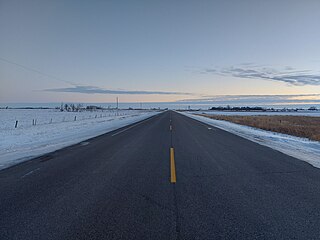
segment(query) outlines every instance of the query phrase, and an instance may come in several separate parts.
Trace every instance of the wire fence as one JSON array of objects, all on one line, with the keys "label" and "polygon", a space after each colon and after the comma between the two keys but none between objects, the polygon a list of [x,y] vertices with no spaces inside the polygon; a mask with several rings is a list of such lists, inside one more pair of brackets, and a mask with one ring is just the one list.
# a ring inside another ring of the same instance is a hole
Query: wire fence
[{"label": "wire fence", "polygon": [[18,110],[14,109],[6,113],[2,111],[0,113],[0,130],[6,129],[19,128],[36,127],[34,126],[56,124],[66,122],[73,122],[84,121],[92,119],[109,119],[111,120],[128,116],[138,112],[135,110],[104,110],[88,111],[70,112],[66,112],[46,110]]}]

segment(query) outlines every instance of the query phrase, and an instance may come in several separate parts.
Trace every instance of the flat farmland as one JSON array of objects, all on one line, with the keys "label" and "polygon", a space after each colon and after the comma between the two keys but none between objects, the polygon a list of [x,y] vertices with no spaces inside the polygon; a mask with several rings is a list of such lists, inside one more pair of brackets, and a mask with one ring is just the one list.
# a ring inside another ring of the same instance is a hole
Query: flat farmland
[{"label": "flat farmland", "polygon": [[238,124],[275,132],[306,138],[311,140],[320,141],[320,117],[298,116],[285,116],[265,115],[255,116],[223,115],[219,115],[199,114],[200,116],[204,116],[213,119],[227,121]]}]

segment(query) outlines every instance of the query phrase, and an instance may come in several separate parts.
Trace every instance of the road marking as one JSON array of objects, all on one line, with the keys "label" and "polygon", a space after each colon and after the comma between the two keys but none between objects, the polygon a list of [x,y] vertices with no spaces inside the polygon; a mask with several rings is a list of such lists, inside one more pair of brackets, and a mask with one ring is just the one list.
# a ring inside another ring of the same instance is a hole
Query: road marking
[{"label": "road marking", "polygon": [[216,131],[215,130],[214,128],[213,128],[208,124],[201,122],[198,120],[191,118],[193,120],[199,124],[204,126],[210,130]]},{"label": "road marking", "polygon": [[170,178],[171,183],[176,183],[176,171],[175,167],[174,154],[174,148],[170,148],[170,162],[171,176],[171,180]]},{"label": "road marking", "polygon": [[172,125],[170,125],[170,131],[172,131]]},{"label": "road marking", "polygon": [[210,128],[208,124],[197,121],[198,123],[204,126],[209,130],[217,131],[213,128],[211,126]]},{"label": "road marking", "polygon": [[23,175],[21,178],[23,178],[29,175],[30,175],[35,172],[39,170],[40,170],[40,168],[36,168],[38,169],[35,169]]},{"label": "road marking", "polygon": [[[153,116],[151,117],[150,117],[137,123],[138,124],[135,124],[127,128],[115,133],[111,135],[113,137],[130,129],[149,120],[155,116]],[[154,115],[156,116],[158,115]]]}]

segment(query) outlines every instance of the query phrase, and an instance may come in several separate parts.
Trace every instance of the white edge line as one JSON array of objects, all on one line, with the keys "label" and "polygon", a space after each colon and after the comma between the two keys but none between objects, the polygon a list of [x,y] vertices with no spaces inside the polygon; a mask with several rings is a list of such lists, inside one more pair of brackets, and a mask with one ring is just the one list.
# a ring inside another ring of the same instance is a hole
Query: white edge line
[{"label": "white edge line", "polygon": [[158,115],[158,114],[156,115],[151,117],[143,120],[129,127],[122,130],[111,135],[113,137],[132,128],[136,126],[149,120]]},{"label": "white edge line", "polygon": [[21,178],[23,178],[41,169],[39,168],[37,168],[23,175]]}]

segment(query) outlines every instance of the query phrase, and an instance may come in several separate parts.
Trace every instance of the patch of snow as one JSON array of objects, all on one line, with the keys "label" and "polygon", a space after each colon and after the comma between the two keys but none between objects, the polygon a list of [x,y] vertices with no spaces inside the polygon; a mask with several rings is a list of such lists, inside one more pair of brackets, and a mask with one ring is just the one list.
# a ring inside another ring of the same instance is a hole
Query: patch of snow
[{"label": "patch of snow", "polygon": [[226,121],[211,119],[209,118],[188,113],[180,113],[182,114],[202,122],[221,129],[237,135],[252,141],[279,151],[288,155],[299,159],[305,161],[309,163],[315,167],[320,168],[320,142],[307,139],[279,133],[264,130],[242,125],[237,124]]},{"label": "patch of snow", "polygon": [[[81,112],[79,113],[61,112],[53,110],[22,110],[17,109],[13,110],[0,110],[0,170],[40,155],[54,151],[70,145],[82,142],[88,139],[117,129],[142,120],[160,113],[155,111],[131,110],[119,110],[118,114],[116,111],[93,112]],[[37,119],[37,125],[33,126],[32,123],[33,119]],[[17,119],[19,122],[17,128],[14,128],[14,124]],[[75,122],[74,117],[77,116]]]},{"label": "patch of snow", "polygon": [[217,115],[236,116],[258,116],[262,115],[289,116],[305,116],[316,117],[320,117],[320,111],[310,111],[304,110],[306,111],[288,112],[280,112],[282,111],[275,112],[271,112],[247,111],[202,111],[193,112],[191,111],[187,113],[200,114]]}]

